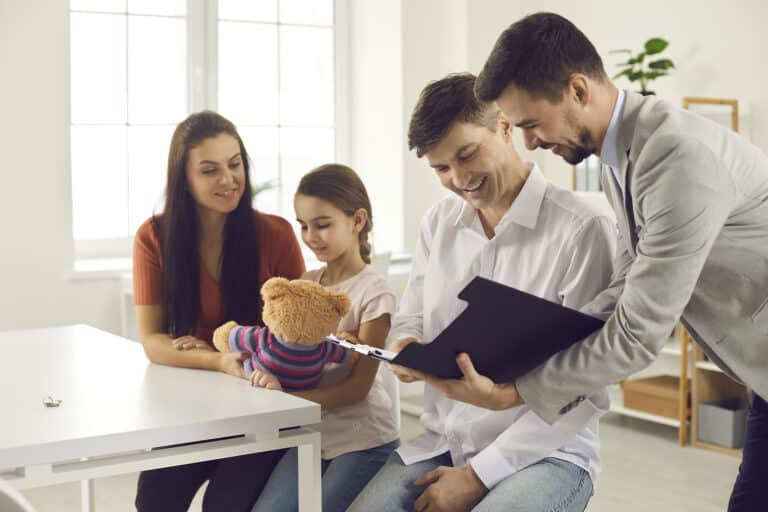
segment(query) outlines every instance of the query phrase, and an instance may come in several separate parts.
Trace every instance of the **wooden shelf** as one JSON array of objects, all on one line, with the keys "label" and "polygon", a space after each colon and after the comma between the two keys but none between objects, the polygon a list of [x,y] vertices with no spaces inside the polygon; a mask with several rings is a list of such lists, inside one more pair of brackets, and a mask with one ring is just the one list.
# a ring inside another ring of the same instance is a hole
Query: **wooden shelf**
[{"label": "wooden shelf", "polygon": [[698,440],[692,440],[692,446],[703,448],[724,454],[740,458],[742,457],[742,449],[730,448],[725,447],[713,444]]},{"label": "wooden shelf", "polygon": [[[688,338],[684,337],[684,329],[679,326],[667,341],[660,351],[660,356],[666,356],[666,367],[662,369],[665,365],[660,366],[658,374],[651,371],[649,376],[664,374],[672,375],[678,379],[677,394],[677,417],[673,418],[625,406],[623,391],[619,384],[608,387],[611,403],[610,411],[616,413],[676,428],[678,429],[678,442],[681,447],[688,443],[688,429],[690,414],[690,391],[691,387],[689,378],[691,355],[691,347]],[[670,367],[670,358],[678,358],[677,369]]]},{"label": "wooden shelf", "polygon": [[723,371],[716,365],[710,361],[703,361],[699,360],[701,361],[696,361],[695,366],[696,368],[709,371],[718,372],[722,373]]},{"label": "wooden shelf", "polygon": [[650,413],[636,409],[630,408],[624,406],[623,394],[620,385],[616,384],[609,387],[609,393],[611,404],[610,411],[620,414],[678,428],[680,427],[680,420]]},{"label": "wooden shelf", "polygon": [[720,400],[735,397],[747,397],[747,388],[731,379],[718,367],[710,361],[706,360],[703,351],[696,345],[693,352],[694,366],[692,380],[691,407],[691,445],[698,447],[737,457],[742,457],[742,450],[724,447],[698,440],[698,405],[702,403]]}]

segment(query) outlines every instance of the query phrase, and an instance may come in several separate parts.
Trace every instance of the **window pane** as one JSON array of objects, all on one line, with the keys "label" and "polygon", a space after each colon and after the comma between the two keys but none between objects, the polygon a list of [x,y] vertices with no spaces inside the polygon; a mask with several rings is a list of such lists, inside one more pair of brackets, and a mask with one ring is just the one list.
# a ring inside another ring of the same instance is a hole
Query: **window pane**
[{"label": "window pane", "polygon": [[267,190],[260,192],[255,198],[255,205],[260,211],[280,214],[279,191],[278,154],[279,149],[278,134],[278,129],[270,127],[244,127],[238,129],[251,160],[250,177],[252,185],[259,187],[270,181],[274,186]]},{"label": "window pane", "polygon": [[116,15],[71,13],[71,95],[72,107],[71,114],[73,123],[124,123],[126,119],[126,72],[125,17]]},{"label": "window pane", "polygon": [[331,26],[333,23],[333,0],[280,0],[280,22],[285,23],[324,25]]},{"label": "window pane", "polygon": [[180,122],[187,112],[186,71],[186,22],[180,19],[137,16],[128,16],[129,30],[129,94],[128,99],[130,123],[154,123],[158,124],[175,123]]},{"label": "window pane", "polygon": [[334,137],[334,130],[327,128],[315,128],[304,127],[300,128],[281,128],[281,154],[282,166],[281,195],[283,212],[289,219],[293,217],[293,196],[302,176],[314,168],[320,165],[333,162],[335,158]]},{"label": "window pane", "polygon": [[127,201],[126,136],[126,128],[122,126],[73,126],[71,131],[72,161],[73,230],[75,239],[81,240],[124,237],[129,235],[127,218],[128,208]]},{"label": "window pane", "polygon": [[218,5],[219,19],[277,22],[277,0],[219,0]]},{"label": "window pane", "polygon": [[324,126],[332,126],[334,121],[334,82],[333,33],[332,29],[282,26],[280,36],[280,94],[281,124],[286,125],[306,124]]},{"label": "window pane", "polygon": [[134,14],[180,16],[186,15],[186,0],[128,0],[128,12]]},{"label": "window pane", "polygon": [[277,125],[278,86],[277,68],[277,32],[276,26],[236,22],[219,22],[219,57],[218,108],[220,113],[239,125]]},{"label": "window pane", "polygon": [[132,235],[146,219],[154,213],[161,213],[164,203],[163,198],[166,181],[168,154],[171,138],[175,125],[165,126],[134,126],[128,128],[128,170],[129,176],[128,191],[129,230]]},{"label": "window pane", "polygon": [[103,12],[126,13],[126,0],[70,0],[70,9],[73,10]]}]

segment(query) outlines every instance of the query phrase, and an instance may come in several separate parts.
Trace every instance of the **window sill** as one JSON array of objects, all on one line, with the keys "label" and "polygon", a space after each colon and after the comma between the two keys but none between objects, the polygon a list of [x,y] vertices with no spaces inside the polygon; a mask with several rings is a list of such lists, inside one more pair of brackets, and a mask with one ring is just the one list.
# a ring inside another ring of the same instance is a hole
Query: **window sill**
[{"label": "window sill", "polygon": [[[73,271],[69,278],[74,281],[108,279],[130,279],[132,271],[132,261],[130,257],[105,257],[103,258],[79,258],[75,260]],[[388,272],[390,276],[406,275],[410,272],[411,256],[405,253],[396,253],[391,256]],[[315,259],[313,254],[311,258],[306,256],[307,269],[318,268],[323,264]]]},{"label": "window sill", "polygon": [[130,257],[113,257],[109,258],[80,258],[75,260],[73,270],[69,278],[75,281],[86,280],[109,279],[120,279],[130,275],[132,270],[132,261]]}]

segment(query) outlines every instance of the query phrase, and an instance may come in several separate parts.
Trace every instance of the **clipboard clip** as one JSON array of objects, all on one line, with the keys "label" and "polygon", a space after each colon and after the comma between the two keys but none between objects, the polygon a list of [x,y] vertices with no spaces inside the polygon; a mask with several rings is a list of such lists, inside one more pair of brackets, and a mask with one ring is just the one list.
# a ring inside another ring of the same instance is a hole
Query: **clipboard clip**
[{"label": "clipboard clip", "polygon": [[397,355],[398,353],[367,345],[356,344],[344,339],[331,334],[325,338],[326,341],[369,357],[380,361],[391,362]]}]

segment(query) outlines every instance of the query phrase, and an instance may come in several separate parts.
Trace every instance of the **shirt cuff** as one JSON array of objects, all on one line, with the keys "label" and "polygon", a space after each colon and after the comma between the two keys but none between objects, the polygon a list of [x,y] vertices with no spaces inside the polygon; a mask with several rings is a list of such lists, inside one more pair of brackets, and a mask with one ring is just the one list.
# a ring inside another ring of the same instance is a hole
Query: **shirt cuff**
[{"label": "shirt cuff", "polygon": [[519,469],[510,464],[508,459],[504,457],[499,449],[495,444],[491,444],[477,454],[470,462],[471,467],[488,490],[491,490],[494,486],[518,470]]}]

